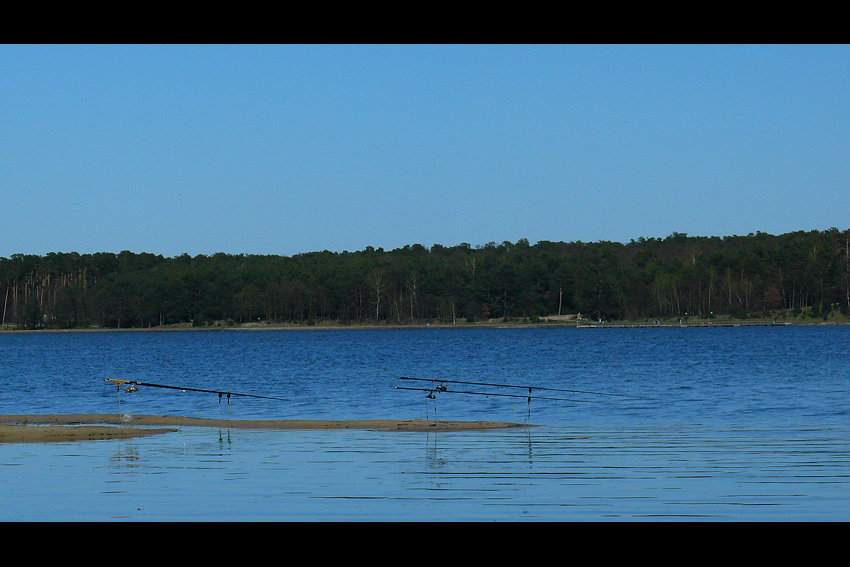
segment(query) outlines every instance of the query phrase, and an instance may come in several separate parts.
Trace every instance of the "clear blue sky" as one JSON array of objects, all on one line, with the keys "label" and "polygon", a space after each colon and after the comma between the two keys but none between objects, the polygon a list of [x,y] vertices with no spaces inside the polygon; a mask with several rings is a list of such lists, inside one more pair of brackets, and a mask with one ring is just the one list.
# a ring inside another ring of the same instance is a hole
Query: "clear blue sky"
[{"label": "clear blue sky", "polygon": [[679,233],[708,236],[850,227],[850,46],[778,46],[490,45],[84,46],[0,45],[0,256],[57,252],[149,252],[166,256],[225,253],[292,254],[322,250],[394,249],[409,244],[476,245],[506,241],[621,241]]}]

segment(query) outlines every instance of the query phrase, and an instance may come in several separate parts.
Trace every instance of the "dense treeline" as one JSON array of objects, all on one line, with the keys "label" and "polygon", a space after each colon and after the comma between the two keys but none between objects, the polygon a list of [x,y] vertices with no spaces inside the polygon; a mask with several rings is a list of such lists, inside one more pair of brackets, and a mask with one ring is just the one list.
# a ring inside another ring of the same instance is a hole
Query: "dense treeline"
[{"label": "dense treeline", "polygon": [[262,320],[276,322],[406,323],[411,322],[533,318],[547,315],[581,313],[585,317],[609,320],[638,320],[675,317],[763,316],[777,310],[804,310],[811,316],[823,316],[835,309],[847,314],[850,301],[850,230],[829,229],[825,231],[795,232],[776,236],[763,233],[724,237],[691,237],[676,232],[665,238],[640,238],[627,243],[540,242],[531,246],[525,238],[515,243],[423,247],[419,243],[390,251],[370,248],[356,252],[311,252],[290,257],[218,254],[167,258],[149,253],[50,253],[44,256],[17,254],[0,260],[0,295],[4,328],[146,327],[191,322],[195,325]]}]

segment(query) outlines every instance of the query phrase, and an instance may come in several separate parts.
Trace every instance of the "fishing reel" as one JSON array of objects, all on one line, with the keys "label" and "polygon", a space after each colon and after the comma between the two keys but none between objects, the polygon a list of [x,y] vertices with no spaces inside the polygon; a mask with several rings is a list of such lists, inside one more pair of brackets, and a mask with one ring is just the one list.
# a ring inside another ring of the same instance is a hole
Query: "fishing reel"
[{"label": "fishing reel", "polygon": [[446,392],[447,390],[446,386],[444,384],[440,384],[440,385],[435,387],[426,393],[426,398],[431,399],[435,399],[436,397],[434,393],[435,392]]},{"label": "fishing reel", "polygon": [[130,393],[138,391],[137,383],[131,381],[119,379],[104,379],[105,382],[113,383],[116,385],[116,389],[120,394],[121,385],[124,384],[125,385],[124,389],[125,393]]}]

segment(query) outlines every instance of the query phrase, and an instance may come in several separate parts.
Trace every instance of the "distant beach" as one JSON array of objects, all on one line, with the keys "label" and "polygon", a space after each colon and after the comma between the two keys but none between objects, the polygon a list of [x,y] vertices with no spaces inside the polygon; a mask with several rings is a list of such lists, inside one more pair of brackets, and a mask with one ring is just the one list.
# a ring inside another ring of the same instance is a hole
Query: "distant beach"
[{"label": "distant beach", "polygon": [[383,323],[347,324],[331,320],[312,323],[285,323],[265,321],[245,323],[221,323],[199,326],[187,323],[145,327],[76,327],[64,329],[53,328],[45,329],[22,329],[9,326],[0,327],[0,333],[113,332],[164,332],[187,331],[210,332],[233,331],[340,330],[455,329],[575,328],[631,328],[654,327],[729,327],[752,326],[830,326],[850,324],[850,317],[833,317],[828,320],[794,317],[749,318],[739,319],[726,316],[713,318],[689,317],[637,320],[603,320],[554,315],[535,318],[519,318],[506,321],[499,319],[468,321],[459,318],[456,322],[413,322],[401,324]]}]

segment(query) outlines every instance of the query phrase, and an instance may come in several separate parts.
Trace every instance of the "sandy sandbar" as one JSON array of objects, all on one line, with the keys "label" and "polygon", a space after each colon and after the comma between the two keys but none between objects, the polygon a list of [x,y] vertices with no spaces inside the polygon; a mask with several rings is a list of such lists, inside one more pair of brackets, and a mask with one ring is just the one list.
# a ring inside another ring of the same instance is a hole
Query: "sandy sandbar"
[{"label": "sandy sandbar", "polygon": [[419,419],[401,420],[391,419],[335,421],[331,420],[243,420],[198,418],[174,416],[148,415],[121,416],[110,414],[62,414],[32,415],[0,415],[0,443],[76,441],[135,437],[177,431],[179,427],[188,426],[246,429],[311,430],[324,429],[363,429],[381,431],[469,431],[521,427],[529,427],[525,424],[484,421],[438,421]]}]

